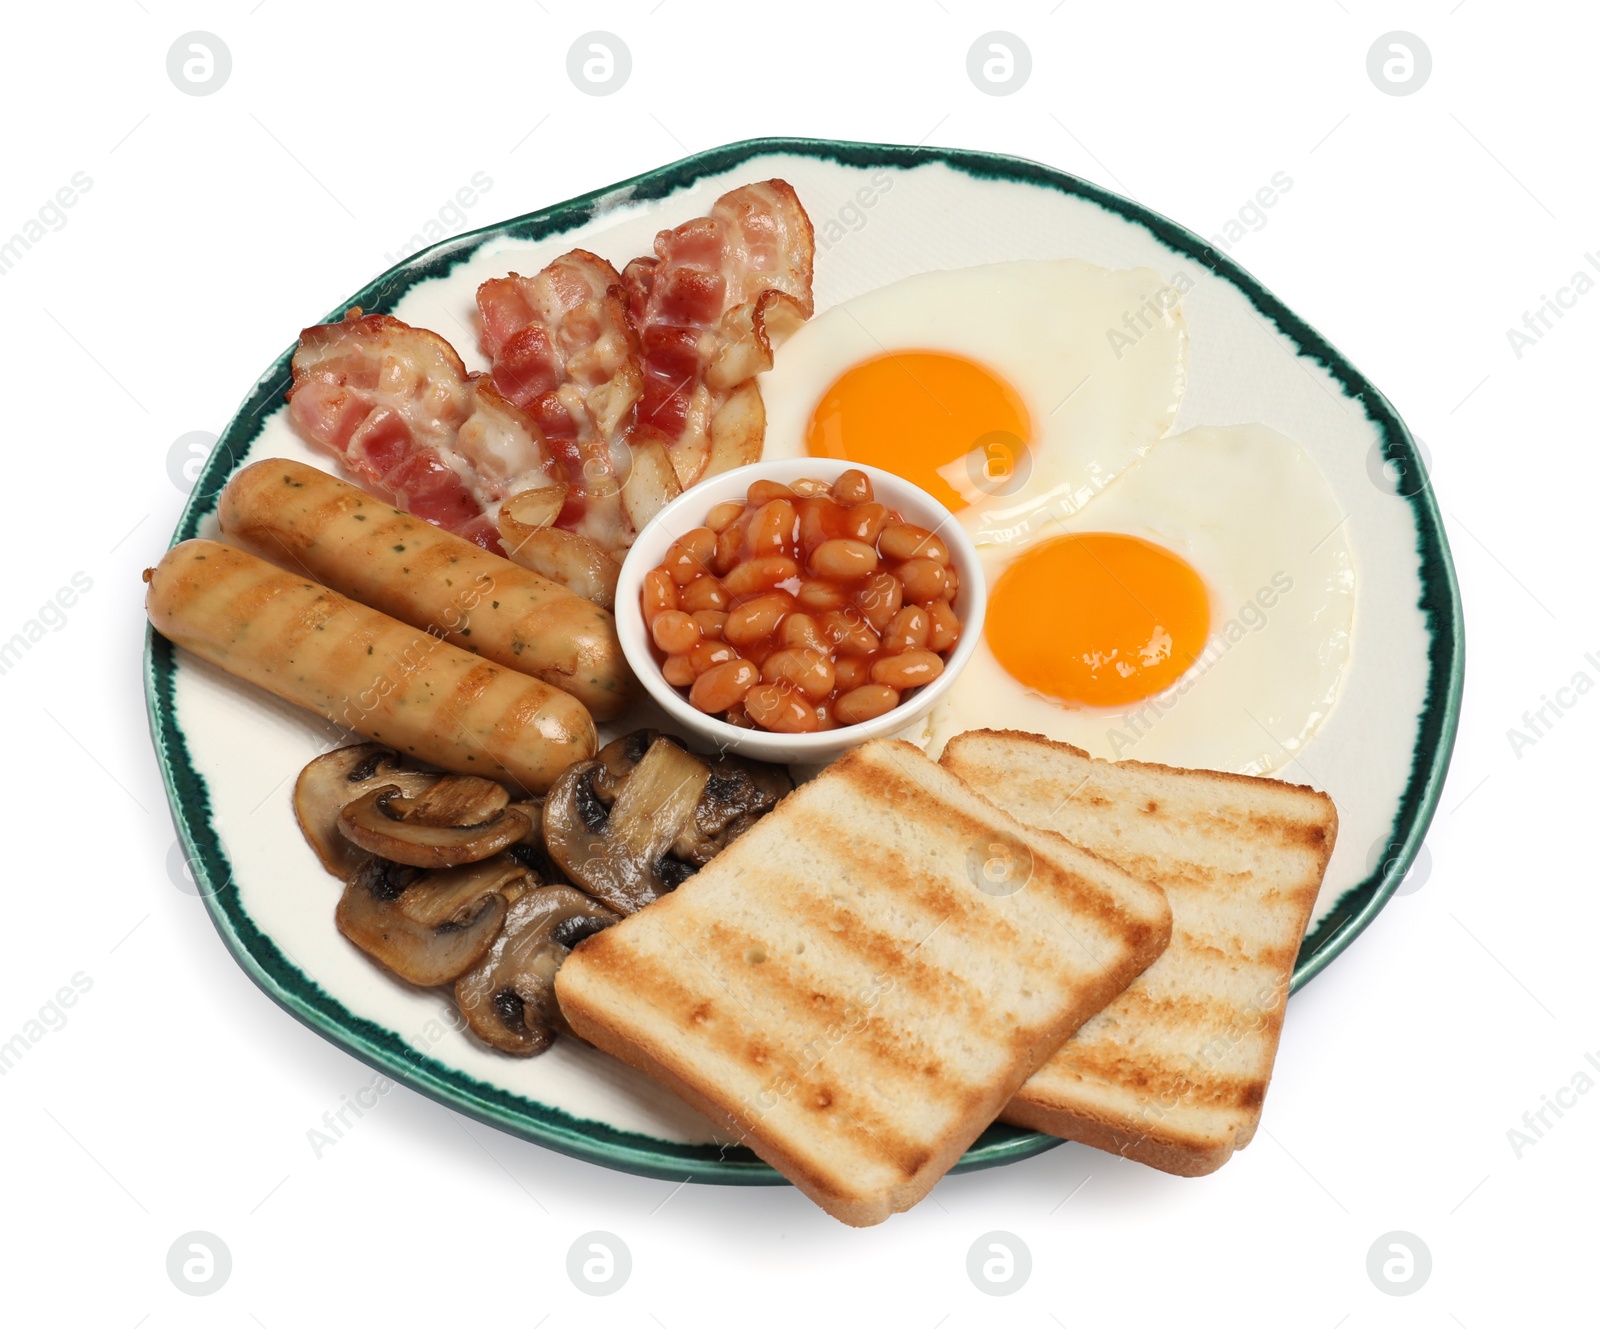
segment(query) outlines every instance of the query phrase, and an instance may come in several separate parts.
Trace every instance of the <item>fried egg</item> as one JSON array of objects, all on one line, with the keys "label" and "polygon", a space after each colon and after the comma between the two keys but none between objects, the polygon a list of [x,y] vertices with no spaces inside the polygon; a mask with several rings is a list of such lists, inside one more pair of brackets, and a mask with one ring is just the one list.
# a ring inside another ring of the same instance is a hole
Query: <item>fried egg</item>
[{"label": "fried egg", "polygon": [[1022,730],[1073,743],[1094,755],[1264,775],[1293,761],[1333,707],[1350,651],[1356,581],[1341,509],[1325,478],[1299,445],[1263,425],[1196,428],[1163,440],[1092,502],[1019,551],[1007,546],[982,551],[990,597],[983,642],[929,720],[925,738],[934,753],[954,734],[978,727]]},{"label": "fried egg", "polygon": [[933,494],[961,518],[980,544],[1023,540],[1056,515],[1076,511],[1155,444],[1171,426],[1183,393],[1187,348],[1178,287],[1150,269],[1108,271],[1073,259],[1005,263],[915,275],[842,303],[811,320],[783,344],[760,383],[767,419],[764,460],[812,455],[855,460],[899,474]]},{"label": "fried egg", "polygon": [[973,728],[1017,729],[1073,743],[1095,755],[1261,774],[1292,761],[1334,705],[1350,648],[1355,580],[1340,507],[1323,476],[1298,444],[1259,424],[1200,428],[1166,437],[1183,394],[1187,345],[1178,286],[1148,269],[1112,271],[1066,260],[1001,264],[915,276],[838,305],[811,321],[783,346],[761,385],[767,412],[766,459],[821,455],[872,464],[911,480],[938,498],[978,544],[990,595],[982,642],[915,739],[936,755],[952,735]]}]

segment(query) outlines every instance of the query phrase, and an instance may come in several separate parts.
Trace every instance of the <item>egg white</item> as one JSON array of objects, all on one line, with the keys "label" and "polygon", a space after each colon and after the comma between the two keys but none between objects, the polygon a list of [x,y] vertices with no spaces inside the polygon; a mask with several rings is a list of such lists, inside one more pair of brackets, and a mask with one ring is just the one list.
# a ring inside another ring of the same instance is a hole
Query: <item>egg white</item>
[{"label": "egg white", "polygon": [[[1087,506],[1055,522],[1027,543],[1067,532],[1113,531],[1146,539],[1183,556],[1207,584],[1212,620],[1206,648],[1193,666],[1166,691],[1122,708],[1076,708],[1029,690],[1006,672],[984,641],[930,717],[922,739],[935,756],[955,733],[983,727],[1035,732],[1082,747],[1092,755],[1263,775],[1293,762],[1333,707],[1350,653],[1356,578],[1341,509],[1325,478],[1297,444],[1263,425],[1195,428],[1162,441]],[[984,550],[986,577],[991,588],[1020,546]]]},{"label": "egg white", "polygon": [[1179,291],[1152,269],[1109,270],[1065,259],[1013,262],[918,274],[845,301],[808,322],[777,350],[774,368],[759,378],[766,414],[765,460],[806,456],[807,423],[823,394],[852,365],[897,351],[946,352],[976,361],[1010,384],[1027,405],[1033,433],[1028,450],[1010,469],[977,451],[945,467],[940,473],[972,504],[961,517],[980,545],[1024,540],[1053,514],[1077,510],[1148,450],[1171,426],[1184,390],[1187,347]]}]

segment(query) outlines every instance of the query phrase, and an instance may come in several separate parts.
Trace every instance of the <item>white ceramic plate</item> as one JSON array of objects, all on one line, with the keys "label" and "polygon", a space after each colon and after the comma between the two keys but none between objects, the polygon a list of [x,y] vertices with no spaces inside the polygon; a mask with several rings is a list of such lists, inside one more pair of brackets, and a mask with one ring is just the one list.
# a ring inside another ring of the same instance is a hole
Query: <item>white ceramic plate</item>
[{"label": "white ceramic plate", "polygon": [[[743,182],[781,175],[795,186],[815,222],[817,310],[917,272],[1018,259],[1076,257],[1109,268],[1146,267],[1187,281],[1184,309],[1191,339],[1188,386],[1176,427],[1261,421],[1300,443],[1323,471],[1343,508],[1359,586],[1351,656],[1338,706],[1296,760],[1278,774],[1326,789],[1339,804],[1340,837],[1294,977],[1298,987],[1343,949],[1393,893],[1421,842],[1445,775],[1459,708],[1463,652],[1459,598],[1439,515],[1408,432],[1381,394],[1315,332],[1230,261],[1175,224],[1081,180],[1032,163],[977,152],[765,139],[704,153],[600,192],[445,242],[402,263],[345,302],[439,331],[474,369],[487,368],[472,330],[476,287],[512,269],[530,273],[579,244],[620,265],[649,249],[657,230],[705,213],[716,196]],[[146,663],[150,718],[180,836],[222,938],[247,972],[288,1011],[371,1065],[485,1122],[610,1166],[673,1179],[764,1183],[782,1180],[746,1150],[719,1144],[710,1123],[638,1073],[570,1039],[531,1061],[490,1052],[460,1031],[446,995],[409,989],[384,975],[334,930],[335,885],[298,834],[289,802],[292,779],[305,762],[342,739],[336,729],[239,683],[150,635]],[[288,456],[333,469],[291,430],[284,405],[290,354],[287,350],[258,382],[215,448],[173,539],[216,534],[215,498],[234,471],[265,456]],[[1036,1133],[995,1125],[967,1152],[962,1169],[1008,1162],[1058,1143]],[[615,731],[661,718],[641,708]]]}]

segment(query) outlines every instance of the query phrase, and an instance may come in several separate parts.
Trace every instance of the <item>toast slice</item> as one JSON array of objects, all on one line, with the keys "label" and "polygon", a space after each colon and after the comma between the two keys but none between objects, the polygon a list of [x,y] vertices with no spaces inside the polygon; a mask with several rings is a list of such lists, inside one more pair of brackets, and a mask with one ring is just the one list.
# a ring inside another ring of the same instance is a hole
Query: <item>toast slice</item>
[{"label": "toast slice", "polygon": [[1209,1174],[1250,1141],[1256,1129],[1276,1053],[1292,970],[1336,836],[1337,812],[1327,795],[1275,780],[1092,758],[1079,749],[1029,734],[975,730],[950,740],[941,763],[1022,821],[1054,832],[1166,890],[1174,918],[1171,946],[1125,993],[1086,1024],[1024,1085],[1002,1119],[1127,1156],[1178,1176]]},{"label": "toast slice", "polygon": [[917,1203],[1073,1030],[1120,993],[1166,946],[1171,916],[1161,891],[1051,834],[1020,825],[906,742],[875,740],[848,754],[799,789],[676,891],[578,946],[558,972],[555,993],[576,1034],[658,1079],[763,1157],[832,1215],[855,1227],[874,1224]]}]

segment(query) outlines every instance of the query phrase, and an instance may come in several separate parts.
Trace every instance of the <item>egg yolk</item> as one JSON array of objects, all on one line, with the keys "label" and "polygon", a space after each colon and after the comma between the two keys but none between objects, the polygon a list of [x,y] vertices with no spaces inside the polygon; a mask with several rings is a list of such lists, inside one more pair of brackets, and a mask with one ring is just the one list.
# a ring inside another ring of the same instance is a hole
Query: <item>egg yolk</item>
[{"label": "egg yolk", "polygon": [[1110,532],[1060,535],[1025,552],[1006,568],[991,589],[984,637],[1003,668],[1026,687],[1073,705],[1115,707],[1159,693],[1177,680],[1204,650],[1211,620],[1206,585],[1186,560],[1146,540]]},{"label": "egg yolk", "polygon": [[940,467],[964,459],[979,492],[992,492],[1018,464],[1032,434],[1027,407],[1012,387],[986,368],[966,358],[938,352],[904,350],[853,365],[830,386],[813,413],[807,432],[807,449],[812,456],[842,459],[876,466],[920,486],[954,512],[967,506],[967,499],[938,473]]}]

